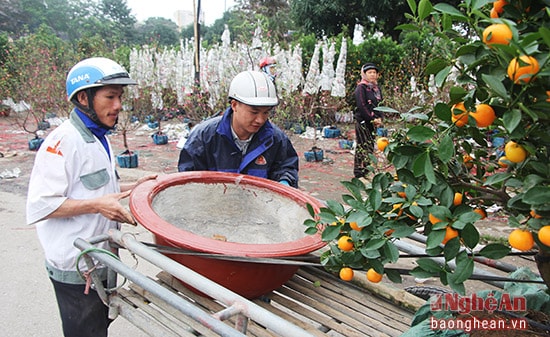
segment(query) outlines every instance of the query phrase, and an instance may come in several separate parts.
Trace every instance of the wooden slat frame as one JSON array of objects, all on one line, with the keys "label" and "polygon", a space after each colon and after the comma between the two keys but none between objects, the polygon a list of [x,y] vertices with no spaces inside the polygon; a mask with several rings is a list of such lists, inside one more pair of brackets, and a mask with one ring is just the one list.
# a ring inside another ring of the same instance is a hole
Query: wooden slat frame
[{"label": "wooden slat frame", "polygon": [[[319,268],[313,267],[302,267],[292,278],[281,287],[261,299],[254,300],[255,303],[288,321],[302,328],[317,337],[330,336],[360,337],[367,336],[378,337],[399,336],[410,327],[413,313],[359,286],[343,281]],[[166,330],[177,336],[204,336],[209,337],[218,335],[206,327],[183,314],[152,294],[133,284],[125,288],[121,289],[117,296],[135,308],[136,312],[150,320],[154,320]],[[159,272],[157,282],[173,292],[175,296],[181,296],[207,312],[215,313],[225,308],[222,304],[210,298],[199,295],[165,272]],[[246,335],[256,337],[273,337],[278,336],[256,322],[249,320]],[[224,322],[233,327],[236,319],[232,318]],[[167,332],[166,336],[172,336]]]}]

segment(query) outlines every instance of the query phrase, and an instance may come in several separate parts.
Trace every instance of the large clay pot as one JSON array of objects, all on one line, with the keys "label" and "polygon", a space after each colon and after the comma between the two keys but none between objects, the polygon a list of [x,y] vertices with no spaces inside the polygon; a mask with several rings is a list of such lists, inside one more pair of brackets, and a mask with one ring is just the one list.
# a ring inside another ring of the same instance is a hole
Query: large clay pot
[{"label": "large clay pot", "polygon": [[[319,235],[309,235],[304,233],[303,219],[294,218],[294,214],[301,216],[303,211],[309,216],[305,207],[309,202],[317,212],[322,205],[318,200],[298,190],[270,180],[232,173],[196,171],[170,174],[160,177],[155,181],[148,181],[136,186],[130,197],[130,209],[137,221],[154,234],[155,243],[159,244],[199,252],[251,258],[281,258],[308,254],[325,246]],[[246,261],[231,261],[179,254],[165,254],[173,259],[221,285],[249,299],[263,295],[281,286],[298,270],[298,266],[292,265],[250,262]],[[283,224],[283,229],[276,228],[282,224],[246,224],[247,217],[253,217],[260,222],[264,219],[293,219],[292,224]],[[300,231],[300,237],[289,241],[268,243],[258,241],[274,239],[289,229]],[[211,234],[225,229],[224,218],[228,218],[234,231],[245,231],[220,236],[227,236],[227,241],[221,241]],[[258,240],[243,239],[248,242],[236,242],[251,232],[257,233],[259,228]],[[175,215],[164,215],[158,204],[171,211]],[[203,221],[205,222],[196,228],[193,223]],[[181,224],[173,225],[181,219],[184,229]],[[174,196],[168,193],[172,191],[178,191]],[[280,208],[278,203],[288,206]],[[273,230],[272,234],[264,231]]]}]

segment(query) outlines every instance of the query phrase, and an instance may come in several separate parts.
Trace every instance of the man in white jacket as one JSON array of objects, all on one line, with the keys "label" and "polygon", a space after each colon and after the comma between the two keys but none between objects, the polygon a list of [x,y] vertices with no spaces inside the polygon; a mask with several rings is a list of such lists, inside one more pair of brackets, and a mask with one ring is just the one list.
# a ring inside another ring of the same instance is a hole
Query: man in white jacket
[{"label": "man in white jacket", "polygon": [[[113,152],[106,134],[115,126],[122,107],[121,99],[126,85],[136,85],[124,68],[110,59],[97,57],[83,60],[75,65],[68,74],[66,85],[68,98],[75,106],[68,119],[47,136],[37,153],[30,179],[27,203],[27,222],[36,226],[37,233],[45,254],[47,272],[53,284],[61,316],[65,336],[106,336],[109,324],[108,309],[92,288],[85,295],[86,285],[82,275],[87,269],[83,259],[79,259],[80,252],[73,244],[76,238],[89,238],[106,233],[111,228],[120,228],[120,223],[136,224],[131,214],[119,201],[129,196],[132,187],[143,181],[157,177],[151,176],[140,178],[136,184],[120,187],[117,177]],[[107,276],[106,268],[100,268],[96,271],[104,281]],[[111,250],[107,242],[99,244],[98,248]]]}]

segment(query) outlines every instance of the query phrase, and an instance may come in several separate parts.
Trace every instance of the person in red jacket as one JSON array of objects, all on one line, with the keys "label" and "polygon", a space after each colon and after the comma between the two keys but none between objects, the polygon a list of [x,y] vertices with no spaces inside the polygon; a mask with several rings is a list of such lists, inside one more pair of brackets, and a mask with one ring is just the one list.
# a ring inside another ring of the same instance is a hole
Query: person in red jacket
[{"label": "person in red jacket", "polygon": [[264,57],[260,62],[259,66],[261,71],[264,72],[274,83],[277,76],[277,72],[276,65],[277,64],[276,60],[272,57],[268,56],[269,57]]},{"label": "person in red jacket", "polygon": [[379,71],[378,67],[373,63],[367,63],[361,67],[361,80],[357,85],[355,91],[356,106],[355,115],[356,125],[355,123],[356,145],[354,163],[354,176],[357,178],[365,177],[369,171],[368,168],[370,161],[369,155],[372,155],[374,149],[375,129],[382,125],[383,113],[375,110],[375,109],[382,100],[382,93],[378,85]]}]

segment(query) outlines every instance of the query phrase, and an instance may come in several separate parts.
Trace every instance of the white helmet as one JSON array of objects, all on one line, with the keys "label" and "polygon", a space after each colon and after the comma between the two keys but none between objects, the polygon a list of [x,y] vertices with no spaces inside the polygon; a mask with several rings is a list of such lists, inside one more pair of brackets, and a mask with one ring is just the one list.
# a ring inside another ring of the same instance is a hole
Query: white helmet
[{"label": "white helmet", "polygon": [[229,93],[229,98],[251,106],[276,106],[278,103],[278,99],[275,86],[271,79],[264,72],[254,71],[245,71],[236,75],[230,84]]}]

